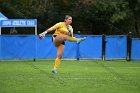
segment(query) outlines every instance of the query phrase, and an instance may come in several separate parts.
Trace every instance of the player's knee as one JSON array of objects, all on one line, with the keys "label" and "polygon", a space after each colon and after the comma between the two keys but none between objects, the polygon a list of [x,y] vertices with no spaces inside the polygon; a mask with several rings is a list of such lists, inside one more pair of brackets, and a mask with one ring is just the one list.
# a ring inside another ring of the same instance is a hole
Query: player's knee
[{"label": "player's knee", "polygon": [[63,57],[61,56],[57,56],[57,58],[61,59]]},{"label": "player's knee", "polygon": [[57,47],[61,44],[59,43],[53,42],[55,43],[53,44]]}]

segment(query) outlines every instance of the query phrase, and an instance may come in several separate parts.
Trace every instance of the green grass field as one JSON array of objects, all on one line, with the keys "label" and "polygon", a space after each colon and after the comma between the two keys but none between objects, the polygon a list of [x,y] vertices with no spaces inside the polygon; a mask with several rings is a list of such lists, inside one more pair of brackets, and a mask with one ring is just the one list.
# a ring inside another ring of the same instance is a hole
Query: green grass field
[{"label": "green grass field", "polygon": [[53,60],[48,60],[44,61],[35,61],[37,62],[29,61],[8,61],[0,62],[0,93],[140,93],[140,62],[136,62],[116,61],[103,61],[92,60],[84,61],[85,60],[79,61],[66,61],[64,60],[62,61],[57,75],[53,75],[51,72],[54,63]]}]

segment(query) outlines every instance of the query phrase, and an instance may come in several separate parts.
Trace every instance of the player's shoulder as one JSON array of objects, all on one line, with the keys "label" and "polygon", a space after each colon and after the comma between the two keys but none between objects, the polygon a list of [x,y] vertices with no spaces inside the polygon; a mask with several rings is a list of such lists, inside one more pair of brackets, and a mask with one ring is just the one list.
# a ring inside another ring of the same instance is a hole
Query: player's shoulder
[{"label": "player's shoulder", "polygon": [[56,24],[64,24],[64,22],[59,22]]},{"label": "player's shoulder", "polygon": [[64,22],[60,22],[56,23],[57,26],[61,26],[64,25]]},{"label": "player's shoulder", "polygon": [[57,24],[62,24],[64,22],[57,22],[59,23],[54,23]]}]

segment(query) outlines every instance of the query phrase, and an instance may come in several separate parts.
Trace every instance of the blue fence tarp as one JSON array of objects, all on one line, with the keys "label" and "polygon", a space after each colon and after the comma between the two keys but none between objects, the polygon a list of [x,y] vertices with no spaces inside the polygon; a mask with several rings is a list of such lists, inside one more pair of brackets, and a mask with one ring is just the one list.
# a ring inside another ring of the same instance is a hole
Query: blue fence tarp
[{"label": "blue fence tarp", "polygon": [[102,57],[102,36],[87,36],[87,38],[83,43],[82,41],[80,45],[79,46],[79,58],[92,58],[95,59],[93,58],[97,59],[101,59]]},{"label": "blue fence tarp", "polygon": [[27,36],[2,36],[0,37],[1,39],[1,45],[0,49],[1,47],[0,51],[1,50],[0,52],[1,56],[0,58],[5,59],[15,59],[17,58],[21,59],[28,58],[35,58],[35,47],[34,47],[35,45],[34,40],[35,36],[29,36],[31,37]]},{"label": "blue fence tarp", "polygon": [[56,49],[52,42],[52,40],[51,36],[47,36],[43,39],[39,39],[37,36],[36,40],[37,38],[36,43],[37,45],[36,52],[37,50],[36,54],[36,58],[55,58],[56,56]]},{"label": "blue fence tarp", "polygon": [[131,59],[134,60],[140,60],[140,39],[136,38],[138,39],[134,39],[133,37],[132,42],[131,55]]},{"label": "blue fence tarp", "polygon": [[63,58],[76,58],[77,56],[77,47],[76,46],[77,44],[73,42],[70,42],[66,41],[65,44],[65,46]]},{"label": "blue fence tarp", "polygon": [[[40,40],[37,36],[33,35],[34,36],[0,36],[0,59],[31,59],[38,58],[36,59],[52,58],[56,58],[56,47],[53,45],[51,36],[46,36],[44,39]],[[76,35],[76,37],[87,37],[87,39],[83,42],[82,42],[78,45],[77,43],[65,41],[65,50],[63,56],[63,58],[82,58],[97,59],[101,59],[102,57],[102,36],[81,36]],[[108,59],[126,59],[127,55],[127,37],[125,36],[106,36],[106,45],[105,58]],[[131,56],[132,60],[140,60],[140,39],[132,39],[132,45]]]},{"label": "blue fence tarp", "polygon": [[[47,36],[43,39],[41,41],[38,37],[34,36],[2,36],[0,37],[1,41],[0,58],[3,59],[23,59],[38,58],[36,59],[43,58],[55,58],[56,56],[56,48],[53,44],[52,42],[52,38],[51,36]],[[87,36],[87,40],[86,40],[79,45],[77,43],[71,42],[66,41],[65,44],[65,50],[63,56],[63,58],[78,58],[76,57],[83,58],[101,58],[102,46],[102,36]],[[80,51],[77,51],[78,50]]]},{"label": "blue fence tarp", "polygon": [[105,58],[108,59],[115,59],[116,58],[123,59],[127,57],[127,37],[125,36],[106,36],[106,45]]}]

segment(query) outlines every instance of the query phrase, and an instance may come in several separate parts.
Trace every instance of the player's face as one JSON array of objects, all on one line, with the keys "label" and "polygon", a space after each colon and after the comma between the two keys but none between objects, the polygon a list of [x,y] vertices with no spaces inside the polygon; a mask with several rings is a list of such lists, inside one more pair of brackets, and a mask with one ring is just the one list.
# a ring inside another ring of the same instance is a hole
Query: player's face
[{"label": "player's face", "polygon": [[70,25],[72,22],[72,17],[68,17],[65,21],[67,25]]}]

